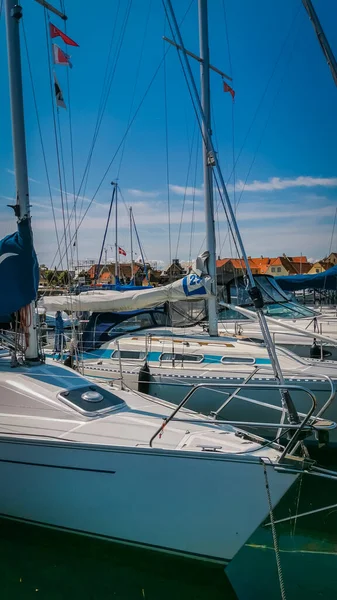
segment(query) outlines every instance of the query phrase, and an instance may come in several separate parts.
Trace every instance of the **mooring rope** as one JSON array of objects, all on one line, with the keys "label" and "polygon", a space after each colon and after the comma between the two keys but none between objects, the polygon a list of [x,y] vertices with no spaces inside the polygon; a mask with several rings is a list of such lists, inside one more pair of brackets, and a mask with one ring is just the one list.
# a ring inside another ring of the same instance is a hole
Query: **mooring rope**
[{"label": "mooring rope", "polygon": [[283,575],[280,558],[280,554],[275,524],[271,496],[268,478],[266,466],[266,462],[262,460],[264,472],[266,490],[269,508],[271,529],[272,531],[273,542],[275,551],[275,555],[277,568],[280,587],[280,591],[282,600],[286,600],[286,596],[285,591]]}]

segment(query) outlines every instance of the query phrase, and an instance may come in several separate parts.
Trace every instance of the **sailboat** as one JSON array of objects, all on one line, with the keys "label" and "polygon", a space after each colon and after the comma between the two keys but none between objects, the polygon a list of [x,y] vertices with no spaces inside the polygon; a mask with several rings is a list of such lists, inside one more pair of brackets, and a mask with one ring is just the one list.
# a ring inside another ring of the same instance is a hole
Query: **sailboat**
[{"label": "sailboat", "polygon": [[[206,233],[207,251],[199,261],[196,274],[190,274],[172,286],[137,292],[126,292],[122,296],[112,292],[101,294],[82,294],[78,297],[65,296],[44,298],[46,310],[75,310],[78,305],[94,313],[88,325],[89,334],[94,336],[93,345],[84,347],[79,366],[86,375],[111,381],[122,376],[125,383],[133,389],[145,390],[155,396],[179,403],[193,385],[210,384],[213,388],[207,391],[200,389],[190,406],[202,412],[239,420],[244,413],[248,420],[279,422],[287,412],[291,421],[296,422],[298,418],[292,397],[286,390],[280,394],[277,384],[293,385],[294,381],[306,389],[311,389],[317,398],[316,416],[337,419],[337,406],[334,402],[336,369],[335,364],[323,366],[309,363],[287,350],[279,350],[274,347],[264,312],[264,295],[254,280],[213,145],[211,133],[207,6],[199,2],[200,36],[201,100],[195,84],[184,43],[170,2],[167,2],[167,15],[176,46],[198,110],[198,116],[202,131]],[[246,266],[247,278],[247,293],[254,308],[264,345],[237,339],[230,335],[219,335],[217,305],[213,186],[214,173],[217,178],[230,221],[230,225]],[[143,324],[146,320],[143,315],[137,321],[137,315],[125,315],[124,326],[113,327],[109,318],[103,333],[104,313],[142,309],[155,306],[166,300],[171,302],[188,299],[195,300],[202,297],[208,300],[208,332],[201,327],[185,328],[183,332],[170,326],[153,328]],[[267,383],[272,380],[276,387],[264,393],[247,388],[257,381]],[[306,396],[295,394],[298,411],[306,413]],[[215,384],[230,384],[234,386],[225,393]],[[95,338],[97,316],[100,320],[99,339]],[[337,435],[333,442],[337,444]]]},{"label": "sailboat", "polygon": [[[23,105],[19,27],[23,9],[12,0],[5,0],[5,7],[15,173],[18,200],[14,210],[18,220],[18,232],[14,235],[15,249],[0,255],[0,263],[21,258],[26,261],[26,281],[20,301],[32,304],[23,309],[17,296],[6,297],[7,309],[24,310],[25,320],[21,316],[21,324],[24,328],[25,345],[6,333],[1,334],[3,349],[0,358],[0,399],[1,427],[0,438],[1,516],[26,522],[225,564],[231,560],[255,530],[304,473],[316,480],[316,476],[336,480],[335,475],[318,469],[312,462],[297,455],[300,431],[331,429],[335,424],[309,424],[309,415],[299,424],[286,425],[294,434],[286,449],[228,425],[215,423],[181,407],[179,411],[169,404],[141,394],[96,384],[61,364],[44,364],[40,357],[34,319],[34,289],[37,264],[34,250],[30,216]],[[2,248],[12,240],[5,238]],[[50,3],[40,3],[53,10]]]}]

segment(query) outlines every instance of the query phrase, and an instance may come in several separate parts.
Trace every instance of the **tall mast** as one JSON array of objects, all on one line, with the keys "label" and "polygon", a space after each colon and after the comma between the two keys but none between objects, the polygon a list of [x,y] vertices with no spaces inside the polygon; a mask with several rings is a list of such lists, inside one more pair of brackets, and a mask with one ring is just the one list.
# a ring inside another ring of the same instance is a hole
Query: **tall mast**
[{"label": "tall mast", "polygon": [[[255,282],[250,266],[247,255],[240,233],[233,208],[230,200],[220,166],[217,161],[215,156],[215,152],[206,117],[199,96],[197,88],[179,27],[172,5],[171,0],[166,0],[167,12],[170,16],[172,21],[172,29],[176,36],[177,45],[181,47],[184,62],[184,66],[188,75],[197,110],[200,116],[203,127],[203,135],[206,136],[208,147],[210,151],[210,163],[216,170],[221,190],[222,188],[223,199],[233,234],[236,238],[237,244],[246,267],[247,279],[247,288],[256,309],[264,341],[268,352],[275,377],[281,384],[285,384],[275,347],[273,343],[263,311],[263,298],[260,290],[256,287]],[[290,422],[299,422],[299,417],[288,390],[284,389],[281,393],[282,404],[288,415]],[[199,8],[201,4],[207,4],[207,0],[199,0]],[[206,23],[202,12],[203,28]],[[214,264],[215,262],[215,252],[214,254]]]},{"label": "tall mast", "polygon": [[216,254],[213,195],[213,175],[212,171],[214,164],[214,157],[212,153],[210,144],[211,130],[211,115],[209,69],[210,69],[208,32],[208,13],[207,0],[198,0],[199,26],[200,64],[201,94],[201,104],[204,115],[204,119],[202,123],[203,153],[204,191],[204,197],[206,228],[206,248],[209,252],[208,267],[208,272],[212,281],[212,289],[213,295],[208,301],[208,309],[209,331],[210,336],[218,336],[218,331],[216,281]]},{"label": "tall mast", "polygon": [[330,69],[333,78],[336,85],[337,85],[337,62],[327,39],[321,25],[313,6],[311,0],[301,0],[307,12],[312,23],[317,37]]},{"label": "tall mast", "polygon": [[133,278],[134,280],[134,269],[133,250],[133,232],[132,213],[132,209],[131,205],[129,209],[130,219],[130,237],[131,257],[131,283],[134,283]]},{"label": "tall mast", "polygon": [[[16,215],[19,222],[26,218],[30,221],[30,210],[29,197],[28,174],[24,117],[20,41],[19,25],[22,14],[22,9],[16,2],[16,0],[5,0],[5,6],[8,60],[11,116],[15,178],[17,194],[17,206]],[[35,304],[33,301],[30,307],[31,313],[31,323],[29,327],[28,345],[26,351],[26,358],[30,360],[36,360],[38,357],[38,350],[35,308]]]}]

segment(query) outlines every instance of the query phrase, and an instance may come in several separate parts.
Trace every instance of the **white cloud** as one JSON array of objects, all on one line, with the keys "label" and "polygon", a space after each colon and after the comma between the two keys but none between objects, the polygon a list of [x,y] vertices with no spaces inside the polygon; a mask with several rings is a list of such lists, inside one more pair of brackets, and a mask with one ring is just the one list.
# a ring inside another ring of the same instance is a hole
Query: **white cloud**
[{"label": "white cloud", "polygon": [[159,192],[157,191],[145,191],[137,189],[128,189],[127,192],[133,196],[135,197],[144,198],[154,198],[159,196]]},{"label": "white cloud", "polygon": [[[239,180],[235,186],[237,191],[241,191],[243,189],[249,192],[282,190],[290,188],[305,187],[303,188],[320,187],[325,187],[329,188],[333,187],[337,187],[337,177],[325,178],[306,176],[301,176],[291,179],[275,177],[270,178],[266,181],[255,180],[252,182],[245,185],[243,181]],[[227,186],[228,191],[233,191],[233,185],[231,184]]]},{"label": "white cloud", "polygon": [[[29,181],[34,183],[41,184],[41,182],[33,178],[29,177],[28,178]],[[6,172],[7,172],[12,175],[15,176],[15,171],[11,169],[6,168]]]},{"label": "white cloud", "polygon": [[175,194],[179,195],[194,196],[202,196],[204,192],[202,187],[200,188],[195,187],[191,186],[182,186],[170,184],[169,187],[171,191]]}]

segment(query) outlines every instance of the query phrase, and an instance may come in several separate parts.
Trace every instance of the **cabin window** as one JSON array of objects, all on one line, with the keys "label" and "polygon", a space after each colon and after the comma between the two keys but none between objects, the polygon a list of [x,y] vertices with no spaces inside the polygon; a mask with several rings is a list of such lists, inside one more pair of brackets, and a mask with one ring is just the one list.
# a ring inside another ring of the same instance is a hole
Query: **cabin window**
[{"label": "cabin window", "polygon": [[111,355],[111,359],[117,359],[121,358],[122,359],[143,360],[146,358],[146,352],[144,351],[128,350],[114,350]]},{"label": "cabin window", "polygon": [[160,357],[160,361],[166,361],[189,362],[200,363],[204,360],[204,356],[202,355],[194,354],[172,353],[162,353]]},{"label": "cabin window", "polygon": [[168,314],[167,316],[165,313],[155,312],[153,314],[153,317],[157,325],[160,325],[165,326],[169,324]]},{"label": "cabin window", "polygon": [[227,363],[236,364],[255,364],[255,359],[252,357],[229,356],[225,356],[221,358],[221,362],[224,364],[229,364]]},{"label": "cabin window", "polygon": [[147,313],[143,314],[134,315],[134,316],[119,323],[114,326],[109,330],[108,335],[113,336],[117,333],[126,333],[135,331],[140,329],[149,327],[153,327],[153,322],[150,314]]}]

